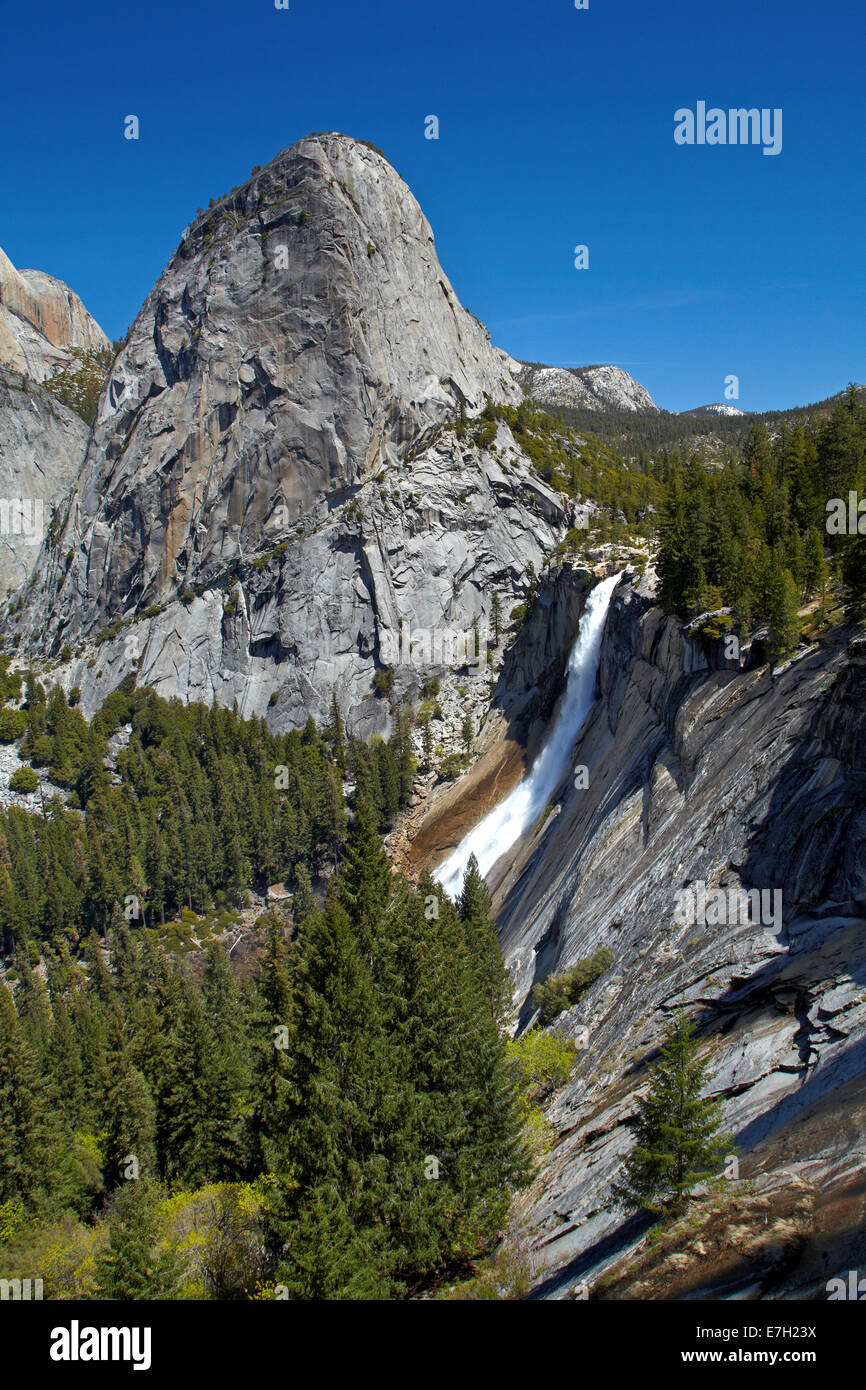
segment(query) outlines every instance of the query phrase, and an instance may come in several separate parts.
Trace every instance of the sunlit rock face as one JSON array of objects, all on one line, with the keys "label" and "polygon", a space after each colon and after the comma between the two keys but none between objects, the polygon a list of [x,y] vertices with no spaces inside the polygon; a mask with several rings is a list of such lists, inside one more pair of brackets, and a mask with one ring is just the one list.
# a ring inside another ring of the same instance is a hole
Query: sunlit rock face
[{"label": "sunlit rock face", "polygon": [[[104,387],[82,474],[65,510],[57,543],[45,548],[18,628],[26,645],[57,647],[95,635],[117,620],[137,620],[72,677],[82,689],[82,708],[91,709],[132,669],[164,694],[238,704],[244,713],[265,713],[276,728],[325,716],[336,692],[351,728],[387,728],[388,702],[371,698],[372,675],[402,624],[427,631],[489,617],[495,587],[504,606],[515,601],[531,562],[538,566],[562,533],[567,508],[532,472],[504,424],[491,444],[444,427],[463,413],[471,420],[489,398],[504,403],[522,399],[512,360],[492,346],[486,329],[460,305],[437,259],[432,232],[413,195],[381,154],[347,137],[328,135],[301,140],[191,225],[136,321]],[[397,689],[417,684],[415,670],[397,669]]]},{"label": "sunlit rock face", "polygon": [[40,546],[50,524],[52,509],[63,497],[81,469],[89,431],[81,419],[49,394],[30,383],[25,388],[18,373],[0,368],[0,597],[24,583],[40,555]]},{"label": "sunlit rock face", "polygon": [[[744,649],[740,659],[727,659],[722,641],[707,645],[623,580],[611,604],[598,670],[597,701],[572,750],[569,768],[553,798],[558,808],[494,874],[501,946],[513,974],[521,1026],[533,1018],[532,985],[607,946],[615,953],[613,966],[552,1027],[578,1045],[577,1066],[549,1112],[557,1139],[522,1210],[542,1296],[568,1297],[597,1278],[634,1245],[644,1230],[610,1205],[611,1185],[633,1140],[627,1126],[669,1019],[682,1006],[699,1021],[701,1051],[711,1064],[710,1092],[724,1099],[726,1124],[739,1142],[739,1171],[771,1213],[801,1183],[816,1185],[829,1209],[822,1239],[826,1260],[792,1256],[784,1269],[756,1249],[728,1279],[729,1288],[752,1288],[752,1297],[825,1296],[826,1278],[864,1256],[845,1245],[866,1148],[866,886],[862,850],[866,822],[866,643],[861,633],[842,630],[773,671]],[[683,920],[681,892],[696,904],[703,890],[709,906],[694,921]],[[696,1257],[687,1288],[709,1295]],[[737,900],[743,892],[760,893],[745,913]]]},{"label": "sunlit rock face", "polygon": [[519,379],[526,393],[543,406],[576,408],[597,411],[657,412],[658,408],[647,390],[624,370],[612,365],[593,366],[573,369],[535,364],[516,364],[520,368]]},{"label": "sunlit rock face", "polygon": [[39,270],[17,270],[0,248],[0,365],[26,375],[32,381],[40,382],[71,360],[69,349],[104,349],[110,346],[105,334],[86,309],[79,296],[61,281]]}]

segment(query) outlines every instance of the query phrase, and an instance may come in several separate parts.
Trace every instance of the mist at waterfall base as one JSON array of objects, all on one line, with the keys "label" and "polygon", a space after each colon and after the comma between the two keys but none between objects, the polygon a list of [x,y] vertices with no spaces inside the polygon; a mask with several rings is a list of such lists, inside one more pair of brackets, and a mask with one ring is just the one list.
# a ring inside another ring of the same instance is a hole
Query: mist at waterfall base
[{"label": "mist at waterfall base", "polygon": [[568,661],[566,689],[552,728],[529,772],[513,791],[471,831],[433,875],[453,899],[459,895],[469,858],[474,854],[482,877],[486,877],[498,859],[534,826],[566,770],[574,742],[594,703],[595,684],[606,618],[612,594],[621,576],[617,574],[600,582],[591,592],[580,620],[580,627]]}]

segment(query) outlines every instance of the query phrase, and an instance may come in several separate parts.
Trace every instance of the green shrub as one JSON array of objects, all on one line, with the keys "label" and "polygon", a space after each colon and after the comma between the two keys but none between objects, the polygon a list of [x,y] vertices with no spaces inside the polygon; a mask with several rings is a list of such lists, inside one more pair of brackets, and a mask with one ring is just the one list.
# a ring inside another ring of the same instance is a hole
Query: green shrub
[{"label": "green shrub", "polygon": [[585,548],[587,537],[587,530],[580,528],[570,528],[567,532],[563,542],[561,544],[563,550],[573,555],[579,554]]},{"label": "green shrub", "polygon": [[438,772],[441,777],[447,780],[452,780],[459,776],[467,764],[466,756],[456,752],[452,752],[442,759],[438,768]]},{"label": "green shrub", "polygon": [[473,440],[479,448],[489,448],[495,440],[497,432],[497,427],[496,422],[492,420],[488,420],[474,431]]},{"label": "green shrub", "polygon": [[375,694],[379,697],[387,697],[392,693],[394,686],[394,671],[393,667],[389,666],[376,671],[373,678],[373,683]]},{"label": "green shrub", "polygon": [[13,742],[22,736],[25,730],[27,722],[26,714],[22,711],[4,707],[0,712],[0,743],[7,744]]},{"label": "green shrub", "polygon": [[22,793],[29,793],[35,791],[40,783],[35,771],[27,766],[21,766],[15,771],[10,781],[10,788],[13,792]]},{"label": "green shrub", "polygon": [[697,635],[702,638],[705,644],[711,645],[734,629],[734,620],[730,613],[715,612],[703,622],[697,631]]},{"label": "green shrub", "polygon": [[602,947],[570,968],[535,985],[533,991],[533,999],[540,1013],[540,1022],[544,1027],[577,1002],[589,988],[614,962],[615,954],[609,947]]},{"label": "green shrub", "polygon": [[53,753],[53,741],[49,734],[42,734],[33,741],[30,751],[30,761],[34,767],[46,766],[50,763]]},{"label": "green shrub", "polygon": [[74,411],[89,425],[93,422],[101,389],[115,357],[112,348],[98,349],[71,348],[69,361],[53,376],[42,383],[44,389],[50,392],[66,406]]},{"label": "green shrub", "polygon": [[530,1030],[517,1040],[509,1042],[507,1046],[508,1055],[517,1072],[521,1091],[528,1101],[538,1100],[564,1085],[570,1077],[576,1058],[576,1049],[572,1042],[536,1027]]}]

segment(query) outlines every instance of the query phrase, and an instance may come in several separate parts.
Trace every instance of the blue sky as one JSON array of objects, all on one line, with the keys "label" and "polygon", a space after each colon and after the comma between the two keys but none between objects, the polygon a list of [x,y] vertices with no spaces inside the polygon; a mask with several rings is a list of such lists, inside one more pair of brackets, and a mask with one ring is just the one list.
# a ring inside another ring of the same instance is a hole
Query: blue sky
[{"label": "blue sky", "polygon": [[[801,404],[866,379],[865,274],[865,0],[590,0],[586,11],[569,0],[294,0],[282,11],[269,0],[74,4],[47,1],[6,11],[0,108],[0,243],[17,266],[41,268],[69,282],[112,338],[126,330],[195,212],[311,129],[337,129],[379,145],[414,191],[433,226],[441,260],[462,302],[489,326],[494,342],[521,358],[571,365],[615,361],[644,383],[660,405],[677,410],[723,398],[726,376],[739,376],[741,409]],[[783,148],[774,158],[755,146],[677,146],[673,113],[701,100],[711,106],[783,109]],[[140,118],[140,141],[123,139],[123,119],[134,112]],[[425,116],[439,116],[440,140],[424,139]],[[589,246],[589,270],[573,268],[577,244]]]}]

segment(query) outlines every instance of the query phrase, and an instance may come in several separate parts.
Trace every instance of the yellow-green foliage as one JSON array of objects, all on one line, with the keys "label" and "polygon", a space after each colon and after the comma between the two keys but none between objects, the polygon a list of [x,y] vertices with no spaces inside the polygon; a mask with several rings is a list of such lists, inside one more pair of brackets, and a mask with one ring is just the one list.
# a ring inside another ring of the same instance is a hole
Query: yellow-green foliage
[{"label": "yellow-green foliage", "polygon": [[541,1102],[568,1080],[575,1062],[576,1052],[573,1044],[565,1039],[546,1033],[543,1029],[533,1028],[519,1039],[508,1043],[507,1048],[509,1057],[517,1073],[520,1090],[520,1104],[524,1141],[533,1157],[538,1160],[551,1150],[555,1141],[555,1131],[541,1108]]},{"label": "yellow-green foliage", "polygon": [[[172,1248],[180,1258],[184,1271],[178,1297],[187,1300],[240,1297],[274,1297],[262,1291],[260,1257],[262,1240],[259,1218],[268,1188],[268,1179],[252,1184],[232,1183],[212,1184],[194,1191],[183,1190],[164,1197],[158,1203],[159,1234],[156,1249]],[[88,1225],[68,1215],[58,1222],[30,1226],[20,1201],[0,1205],[0,1270],[4,1277],[42,1277],[45,1298],[85,1300],[98,1297],[97,1284],[100,1258],[109,1243],[109,1222],[103,1217]],[[78,1135],[77,1142],[82,1151],[99,1152],[94,1136]]]},{"label": "yellow-green foliage", "polygon": [[[665,491],[656,479],[624,459],[609,446],[597,439],[589,440],[558,418],[524,400],[519,406],[487,404],[475,432],[476,443],[491,440],[490,425],[497,420],[505,420],[520,447],[530,458],[536,472],[553,487],[570,495],[594,500],[614,518],[621,514],[632,525],[645,522],[648,509],[660,507]],[[459,435],[470,427],[468,422],[458,420],[454,427]],[[594,520],[590,529],[595,530],[597,524]]]},{"label": "yellow-green foliage", "polygon": [[19,700],[21,695],[22,673],[18,671],[10,674],[9,669],[12,659],[11,655],[0,652],[0,705],[5,705],[11,700]]},{"label": "yellow-green foliage", "polygon": [[93,1226],[88,1226],[69,1217],[47,1230],[48,1241],[39,1265],[44,1282],[44,1297],[54,1300],[85,1300],[97,1297],[98,1261],[108,1245],[108,1228],[106,1223],[100,1222]]},{"label": "yellow-green foliage", "polygon": [[4,1245],[13,1240],[20,1229],[24,1226],[26,1218],[22,1201],[18,1199],[12,1199],[0,1205],[0,1245]]},{"label": "yellow-green foliage", "polygon": [[258,1280],[253,1289],[248,1296],[250,1301],[274,1301],[277,1297],[277,1286],[274,1282]]},{"label": "yellow-green foliage", "polygon": [[518,1039],[508,1043],[508,1056],[517,1070],[522,1091],[527,1100],[537,1100],[564,1085],[572,1072],[576,1057],[576,1050],[572,1042],[538,1028],[533,1028]]},{"label": "yellow-green foliage", "polygon": [[105,1135],[97,1136],[88,1132],[76,1131],[72,1148],[72,1158],[75,1175],[76,1189],[84,1193],[97,1194],[102,1192],[103,1188],[102,1168],[105,1160],[104,1145]]},{"label": "yellow-green foliage", "polygon": [[710,642],[717,641],[731,631],[734,626],[734,620],[731,614],[715,612],[700,625],[699,634]]},{"label": "yellow-green foliage", "polygon": [[87,1227],[69,1212],[60,1220],[38,1224],[27,1216],[20,1201],[13,1201],[0,1206],[0,1274],[5,1278],[42,1278],[44,1287],[43,1296],[47,1299],[87,1299],[95,1296],[97,1259],[107,1242],[107,1227],[103,1222]]},{"label": "yellow-green foliage", "polygon": [[523,1120],[523,1140],[534,1160],[539,1161],[551,1151],[556,1139],[556,1133],[550,1121],[538,1106],[528,1101],[522,1101],[520,1109]]},{"label": "yellow-green foliage", "polygon": [[260,1238],[258,1220],[263,1202],[263,1191],[259,1184],[218,1183],[193,1191],[179,1191],[158,1204],[167,1243],[171,1243],[185,1264],[186,1276],[181,1285],[181,1297],[187,1299],[222,1298],[247,1294],[258,1284],[258,1257]]}]

